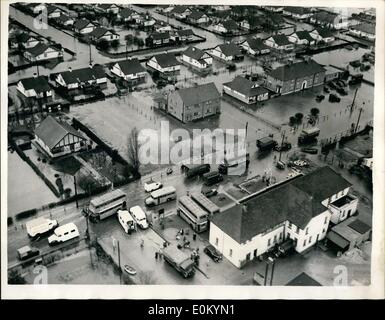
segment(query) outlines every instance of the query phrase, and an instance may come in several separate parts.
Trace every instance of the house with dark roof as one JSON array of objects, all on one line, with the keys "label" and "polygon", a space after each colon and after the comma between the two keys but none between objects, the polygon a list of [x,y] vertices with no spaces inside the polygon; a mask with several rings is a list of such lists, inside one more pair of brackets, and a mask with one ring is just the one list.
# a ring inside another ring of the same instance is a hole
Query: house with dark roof
[{"label": "house with dark roof", "polygon": [[205,24],[209,23],[210,19],[208,15],[202,11],[195,10],[194,9],[188,17],[189,22],[196,24]]},{"label": "house with dark roof", "polygon": [[75,20],[74,27],[74,31],[77,33],[82,34],[86,34],[92,32],[96,27],[96,25],[88,20],[83,18],[76,21]]},{"label": "house with dark roof", "polygon": [[63,57],[63,53],[62,49],[57,48],[52,45],[48,45],[42,42],[39,42],[38,44],[33,47],[29,48],[26,49],[23,54],[25,58],[29,60],[30,61],[41,61],[45,60],[62,58]]},{"label": "house with dark roof", "polygon": [[349,34],[361,38],[363,38],[370,41],[375,41],[376,36],[375,35],[375,24],[369,23],[363,23],[350,27],[349,30]]},{"label": "house with dark roof", "polygon": [[310,23],[324,27],[338,30],[341,29],[347,29],[348,27],[348,22],[349,24],[347,17],[341,15],[337,13],[326,11],[321,11],[316,13],[310,17]]},{"label": "house with dark roof", "polygon": [[175,41],[179,41],[184,42],[193,40],[194,34],[194,33],[192,29],[182,29],[174,32],[173,36],[172,34],[172,39]]},{"label": "house with dark roof", "polygon": [[265,45],[266,45],[277,50],[288,51],[290,51],[294,49],[294,44],[290,42],[287,36],[283,34],[279,34],[271,36],[264,40]]},{"label": "house with dark roof", "polygon": [[169,44],[171,40],[171,37],[169,32],[152,32],[146,39],[146,45],[150,47],[153,46],[157,46],[162,45]]},{"label": "house with dark roof", "polygon": [[326,28],[317,28],[311,31],[310,30],[310,34],[317,42],[322,41],[326,43],[334,42],[335,38],[334,34],[330,29]]},{"label": "house with dark roof", "polygon": [[244,57],[239,47],[234,43],[224,43],[226,44],[221,44],[217,46],[209,52],[211,55],[217,58],[225,61],[229,61],[242,60]]},{"label": "house with dark roof", "polygon": [[202,71],[210,69],[212,66],[212,57],[204,51],[198,48],[191,46],[190,46],[182,53],[182,57],[181,58],[182,62],[186,64],[187,65]]},{"label": "house with dark roof", "polygon": [[245,30],[252,31],[261,30],[263,27],[264,22],[264,18],[261,16],[253,16],[253,17],[246,19],[242,20],[239,24],[239,26],[240,28]]},{"label": "house with dark roof", "polygon": [[73,26],[73,25],[75,21],[74,19],[65,14],[63,14],[54,20],[60,25],[65,26]]},{"label": "house with dark roof", "polygon": [[250,37],[251,38],[248,38],[244,41],[240,43],[241,48],[246,52],[249,54],[254,56],[266,54],[270,53],[270,47],[266,46],[262,40],[263,39],[259,39]]},{"label": "house with dark roof", "polygon": [[99,4],[94,8],[98,11],[104,13],[110,13],[117,14],[119,13],[121,8],[118,5],[110,3],[105,3],[103,4]]},{"label": "house with dark roof", "polygon": [[140,14],[136,19],[136,24],[137,24],[143,28],[146,29],[148,29],[152,27],[156,24],[156,21],[151,15],[147,14]]},{"label": "house with dark roof", "polygon": [[65,14],[64,10],[54,5],[48,4],[47,7],[47,16],[49,19],[56,18],[60,17],[62,14]]},{"label": "house with dark roof", "polygon": [[129,22],[135,22],[140,16],[140,14],[134,10],[129,8],[124,8],[118,13],[117,17],[120,21]]},{"label": "house with dark roof", "polygon": [[302,45],[313,45],[317,42],[316,41],[311,35],[310,32],[306,30],[301,30],[303,31],[296,31],[289,35],[288,38],[289,41],[295,44]]},{"label": "house with dark roof", "polygon": [[47,80],[44,76],[37,76],[35,73],[33,77],[25,79],[19,80],[17,84],[17,90],[25,96],[25,97],[30,98],[42,98],[51,97],[52,95],[52,90]]},{"label": "house with dark roof", "polygon": [[313,13],[309,7],[303,7],[291,6],[287,6],[289,7],[284,7],[283,12],[283,14],[297,20],[304,20],[310,18],[313,14]]},{"label": "house with dark roof", "polygon": [[106,29],[107,28],[101,27],[95,27],[92,32],[88,33],[87,35],[91,41],[98,42],[102,40],[107,40],[105,41],[111,42],[115,40],[119,40],[120,36],[119,34],[114,31]]},{"label": "house with dark roof", "polygon": [[239,200],[239,203],[215,215],[210,222],[209,242],[237,267],[242,268],[245,264],[290,239],[295,251],[299,253],[305,252],[321,240],[325,239],[332,214],[329,209],[329,205],[346,196],[349,192],[351,184],[329,167],[321,167],[306,175],[299,175],[291,179],[275,184]]},{"label": "house with dark roof", "polygon": [[163,78],[171,79],[175,77],[180,71],[180,64],[173,53],[163,53],[151,57],[146,63],[146,65],[150,70],[154,71],[158,71]]},{"label": "house with dark roof", "polygon": [[325,77],[325,70],[323,66],[311,59],[307,59],[303,61],[287,64],[274,69],[268,72],[265,85],[270,90],[282,95],[292,93],[323,84]]},{"label": "house with dark roof", "polygon": [[231,34],[235,33],[239,31],[238,25],[234,20],[230,19],[228,19],[219,22],[213,26],[214,30],[220,33],[225,34]]},{"label": "house with dark roof", "polygon": [[284,7],[282,6],[264,6],[264,9],[270,12],[278,13],[282,13],[284,9]]},{"label": "house with dark roof", "polygon": [[185,19],[191,14],[192,10],[187,6],[181,5],[176,5],[171,12],[172,15],[176,18],[181,19]]},{"label": "house with dark roof", "polygon": [[153,27],[155,32],[160,32],[158,33],[167,32],[171,32],[173,29],[171,25],[163,21],[157,20]]},{"label": "house with dark roof", "polygon": [[146,77],[147,73],[146,69],[142,66],[137,58],[133,58],[128,60],[120,61],[113,64],[110,69],[112,73],[121,78],[127,81],[133,85],[145,82]]},{"label": "house with dark roof", "polygon": [[221,105],[220,101],[221,95],[213,82],[205,84],[199,85],[193,87],[180,89],[171,92],[168,97],[167,109],[168,113],[184,123],[199,120],[220,113],[221,109]]},{"label": "house with dark roof", "polygon": [[223,84],[223,91],[227,94],[247,104],[253,104],[260,101],[266,101],[269,97],[269,90],[261,86],[256,83],[241,76],[237,76],[230,82]]},{"label": "house with dark roof", "polygon": [[83,134],[66,122],[58,120],[51,116],[47,116],[35,130],[35,138],[33,142],[40,150],[52,158],[57,158],[57,157],[87,149],[89,142],[83,135]]},{"label": "house with dark roof", "polygon": [[[18,37],[21,44],[24,48],[31,48],[35,46],[40,43],[40,40],[35,36],[33,36],[28,33],[23,33],[18,36]],[[18,38],[14,39],[17,40],[17,39]]]},{"label": "house with dark roof", "polygon": [[57,84],[67,89],[70,93],[75,94],[79,92],[77,90],[88,88],[94,86],[105,87],[107,83],[106,75],[102,66],[99,65],[95,66],[91,66],[84,68],[73,70],[70,67],[68,71],[58,73],[53,76]]}]

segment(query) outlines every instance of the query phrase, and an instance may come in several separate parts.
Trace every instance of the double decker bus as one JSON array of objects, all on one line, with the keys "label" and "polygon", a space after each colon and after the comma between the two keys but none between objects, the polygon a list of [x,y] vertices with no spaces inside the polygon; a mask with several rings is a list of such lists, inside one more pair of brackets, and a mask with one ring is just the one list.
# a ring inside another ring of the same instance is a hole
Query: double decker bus
[{"label": "double decker bus", "polygon": [[121,189],[117,189],[110,192],[106,193],[91,200],[87,211],[90,217],[90,220],[95,222],[101,220],[105,219],[110,216],[114,214],[119,210],[124,208],[126,205],[126,195]]},{"label": "double decker bus", "polygon": [[192,199],[188,196],[181,196],[178,201],[178,205],[177,214],[185,220],[195,232],[202,232],[208,228],[208,213],[204,210]]}]

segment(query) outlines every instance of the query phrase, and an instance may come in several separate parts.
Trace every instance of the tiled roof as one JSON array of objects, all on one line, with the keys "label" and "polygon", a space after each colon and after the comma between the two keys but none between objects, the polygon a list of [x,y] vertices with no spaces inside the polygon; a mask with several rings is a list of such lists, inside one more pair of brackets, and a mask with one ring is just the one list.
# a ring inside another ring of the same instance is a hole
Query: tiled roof
[{"label": "tiled roof", "polygon": [[202,58],[206,53],[206,52],[198,48],[191,46],[190,45],[183,53],[183,54],[192,58],[193,59],[198,60]]},{"label": "tiled roof", "polygon": [[80,30],[84,28],[89,24],[91,23],[93,25],[88,19],[80,19],[78,20],[74,23],[74,27],[75,29],[79,29]]},{"label": "tiled roof", "polygon": [[182,29],[184,30],[179,30],[175,32],[179,35],[177,36],[190,36],[194,35],[193,31],[190,29]]},{"label": "tiled roof", "polygon": [[183,13],[188,9],[190,9],[186,6],[175,6],[173,10],[172,9],[172,13],[179,13],[179,14]]},{"label": "tiled roof", "polygon": [[234,43],[230,43],[226,44],[222,44],[218,46],[224,55],[229,56],[234,56],[241,55],[241,52],[238,46]]},{"label": "tiled roof", "polygon": [[238,24],[233,20],[229,19],[222,22],[223,27],[230,31],[234,31],[238,29]]},{"label": "tiled roof", "polygon": [[246,43],[246,40],[250,48],[254,50],[258,50],[260,51],[266,49],[270,50],[270,48],[263,43],[262,39],[249,38],[245,40]]},{"label": "tiled roof", "polygon": [[40,77],[33,77],[25,79],[20,80],[20,81],[23,85],[23,87],[27,90],[33,89],[37,92],[39,93],[42,92],[46,92],[51,90],[51,89],[46,78],[42,76],[38,76]]},{"label": "tiled roof", "polygon": [[32,55],[36,57],[37,56],[43,53],[49,48],[55,49],[45,44],[46,43],[39,42],[37,45],[31,48],[27,48],[26,51],[30,53]]},{"label": "tiled roof", "polygon": [[253,82],[241,76],[237,76],[237,77],[233,79],[233,81],[224,84],[224,86],[226,86],[237,92],[238,92],[248,97],[257,96],[261,94],[267,93],[270,92],[266,89],[262,87],[257,85]]},{"label": "tiled roof", "polygon": [[220,99],[220,94],[218,90],[213,82],[204,84],[188,88],[180,89],[176,91],[179,94],[185,105],[189,106],[216,99]]},{"label": "tiled roof", "polygon": [[274,41],[274,42],[280,46],[291,44],[286,35],[282,34],[279,34],[275,35],[271,36],[271,37]]},{"label": "tiled roof", "polygon": [[136,14],[138,13],[133,10],[128,8],[125,8],[120,11],[119,15],[124,18],[128,18],[132,15]]},{"label": "tiled roof", "polygon": [[75,70],[62,72],[57,74],[58,75],[60,74],[63,78],[67,85],[70,84],[81,82],[86,82],[86,81],[99,79],[105,77],[105,73],[102,66],[94,66],[93,68],[87,67],[88,68],[77,69]]},{"label": "tiled roof", "polygon": [[315,31],[323,38],[334,37],[334,36],[333,32],[329,29],[325,28],[317,28],[313,31]]},{"label": "tiled roof", "polygon": [[138,59],[134,59],[121,61],[116,63],[118,64],[125,75],[134,74],[142,72],[145,72],[146,70],[140,63]]},{"label": "tiled roof", "polygon": [[196,10],[195,10],[189,15],[189,19],[196,20],[197,20],[203,17],[205,14],[204,12]]},{"label": "tiled roof", "polygon": [[171,53],[165,53],[161,54],[154,56],[159,65],[163,68],[179,65],[179,63],[175,57],[175,55]]},{"label": "tiled roof", "polygon": [[323,66],[312,60],[304,61],[286,65],[279,67],[268,72],[268,75],[272,77],[283,81],[292,80],[294,79],[313,75],[317,73],[324,72],[325,70]]},{"label": "tiled roof", "polygon": [[310,42],[315,41],[313,37],[312,38],[309,32],[309,31],[304,30],[302,31],[297,31],[293,33],[297,35],[299,39],[304,40],[304,39],[309,41]]},{"label": "tiled roof", "polygon": [[113,32],[103,27],[96,27],[90,34],[89,32],[89,36],[98,39],[105,35],[107,32],[111,32],[115,34],[115,32]]}]

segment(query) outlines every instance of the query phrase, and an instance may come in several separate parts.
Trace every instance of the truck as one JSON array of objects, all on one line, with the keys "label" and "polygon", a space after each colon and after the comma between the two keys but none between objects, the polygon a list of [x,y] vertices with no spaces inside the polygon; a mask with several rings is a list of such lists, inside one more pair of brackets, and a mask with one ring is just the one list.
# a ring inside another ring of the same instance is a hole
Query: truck
[{"label": "truck", "polygon": [[204,185],[209,186],[220,182],[223,181],[223,176],[217,171],[214,171],[203,174]]},{"label": "truck", "polygon": [[315,127],[307,129],[303,129],[299,137],[298,138],[298,144],[304,144],[316,141],[318,136],[319,136],[320,130],[319,128]]},{"label": "truck", "polygon": [[187,178],[190,178],[207,173],[210,171],[210,164],[183,164],[181,167],[182,170]]},{"label": "truck", "polygon": [[178,249],[176,245],[170,245],[163,249],[163,256],[166,262],[167,262],[175,269],[185,278],[192,277],[195,273],[195,262],[191,258],[191,257],[179,249]]},{"label": "truck", "polygon": [[29,237],[34,238],[36,238],[42,235],[46,234],[55,229],[58,225],[58,224],[57,220],[53,220],[41,217],[27,222],[26,225],[26,229]]},{"label": "truck", "polygon": [[241,153],[240,155],[236,156],[230,156],[226,155],[219,165],[218,168],[218,172],[225,175],[243,175],[249,166],[250,160],[250,154],[248,153]]},{"label": "truck", "polygon": [[261,151],[269,151],[275,148],[278,144],[273,138],[268,136],[257,140],[256,143],[256,145],[260,152]]}]

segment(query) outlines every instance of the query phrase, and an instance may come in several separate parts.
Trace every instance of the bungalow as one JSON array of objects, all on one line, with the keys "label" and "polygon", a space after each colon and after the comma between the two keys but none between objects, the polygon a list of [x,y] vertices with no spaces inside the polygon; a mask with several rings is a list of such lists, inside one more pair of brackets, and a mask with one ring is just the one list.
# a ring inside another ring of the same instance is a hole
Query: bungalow
[{"label": "bungalow", "polygon": [[304,30],[302,31],[298,31],[294,32],[288,36],[288,40],[293,43],[295,44],[302,45],[313,45],[317,42],[316,41],[311,35],[309,32],[309,31]]},{"label": "bungalow", "polygon": [[[209,242],[218,250],[234,265],[239,268],[280,244],[285,243],[299,253],[305,252],[321,240],[325,239],[329,225],[333,215],[328,207],[348,195],[351,184],[329,167],[322,167],[306,175],[300,175],[288,181],[281,182],[262,192],[257,192],[249,196],[236,205],[215,215],[210,221]],[[350,216],[354,211],[350,209]]]},{"label": "bungalow", "polygon": [[310,8],[306,7],[288,6],[290,7],[285,7],[283,10],[283,14],[297,20],[304,20],[310,18],[313,14]]},{"label": "bungalow", "polygon": [[320,85],[324,83],[325,75],[325,70],[323,66],[310,59],[296,63],[292,63],[273,69],[267,73],[266,86],[270,90],[283,95]]},{"label": "bungalow", "polygon": [[349,30],[349,34],[350,34],[354,36],[366,39],[370,41],[375,41],[375,25],[373,24],[367,23],[363,23],[355,26],[352,26]]},{"label": "bungalow", "polygon": [[264,44],[262,40],[260,39],[253,38],[249,38],[247,39],[241,43],[241,48],[247,52],[249,54],[254,56],[271,53],[270,52],[270,48]]},{"label": "bungalow", "polygon": [[254,17],[247,19],[242,20],[239,24],[240,28],[243,29],[250,31],[252,31],[259,30],[263,28],[264,20],[262,17],[254,16]]},{"label": "bungalow", "polygon": [[182,42],[189,41],[193,40],[194,34],[192,30],[190,29],[184,29],[180,30],[177,30],[172,37],[173,40],[176,41],[180,41]]},{"label": "bungalow", "polygon": [[119,40],[120,36],[120,35],[114,32],[103,27],[96,27],[93,31],[88,34],[89,38],[93,41],[98,42],[102,40],[105,40],[109,42],[116,40]]},{"label": "bungalow", "polygon": [[167,14],[171,12],[172,12],[175,7],[175,5],[166,5],[165,7],[161,7],[160,10],[163,13]]},{"label": "bungalow", "polygon": [[325,11],[321,11],[317,13],[316,13],[311,17],[310,18],[310,22],[316,25],[319,25],[328,28],[337,29],[347,29],[348,27],[348,23],[349,23],[347,18],[337,13],[334,13]]},{"label": "bungalow", "polygon": [[289,51],[294,49],[294,44],[289,41],[287,36],[283,34],[276,34],[278,35],[274,35],[264,40],[265,45],[278,50]]},{"label": "bungalow", "polygon": [[169,44],[171,40],[170,33],[168,32],[161,32],[163,33],[157,32],[152,32],[146,40],[146,45],[149,46],[157,46],[162,45]]},{"label": "bungalow", "polygon": [[241,76],[237,76],[233,81],[223,84],[223,89],[225,93],[247,104],[253,104],[259,101],[266,101],[269,97],[269,90],[265,89],[266,88],[260,86],[256,83],[245,78]]},{"label": "bungalow", "polygon": [[56,6],[48,4],[47,7],[47,16],[49,19],[61,17],[60,16],[65,13],[62,9]]},{"label": "bungalow", "polygon": [[238,25],[235,21],[231,19],[227,19],[227,20],[220,22],[214,25],[214,30],[220,33],[225,34],[229,34],[234,33],[238,31]]},{"label": "bungalow", "polygon": [[155,70],[162,74],[164,76],[173,75],[179,72],[180,72],[180,64],[173,53],[164,53],[157,55],[153,56],[148,60],[146,64],[150,69]]},{"label": "bungalow", "polygon": [[136,22],[136,21],[140,16],[140,14],[133,10],[129,8],[124,8],[118,13],[117,17],[120,21],[129,22]]},{"label": "bungalow", "polygon": [[211,8],[212,10],[220,12],[228,11],[232,8],[228,5],[215,5],[211,6]]},{"label": "bungalow", "polygon": [[110,69],[112,73],[125,80],[132,84],[136,84],[145,82],[146,77],[147,73],[145,68],[141,65],[138,59],[134,58],[135,59],[126,60],[114,63]]},{"label": "bungalow", "polygon": [[82,34],[86,34],[91,32],[96,28],[95,24],[94,24],[87,19],[83,19],[85,18],[77,20],[74,24],[74,31],[77,33]]},{"label": "bungalow", "polygon": [[191,14],[192,10],[186,6],[180,5],[176,6],[175,6],[171,12],[171,14],[175,16],[175,18],[180,19],[185,19]]},{"label": "bungalow", "polygon": [[218,90],[213,82],[205,84],[199,85],[193,87],[176,90],[169,94],[167,104],[167,112],[184,123],[199,120],[214,115],[219,114],[221,110],[221,104],[220,100],[221,96]]},{"label": "bungalow", "polygon": [[23,53],[24,57],[30,61],[39,61],[51,59],[62,58],[63,56],[63,51],[52,46],[41,42],[39,42],[36,46],[29,48]]},{"label": "bungalow", "polygon": [[191,13],[188,17],[189,22],[196,24],[205,24],[209,23],[210,19],[209,19],[208,15],[201,11],[193,10]]},{"label": "bungalow", "polygon": [[40,43],[40,42],[37,37],[31,35],[27,33],[23,33],[18,36],[16,36],[16,41],[19,41],[21,45],[25,48],[30,48],[34,47],[38,44]]},{"label": "bungalow", "polygon": [[136,19],[136,23],[140,26],[144,28],[149,28],[155,25],[156,21],[154,18],[147,14],[142,14],[144,15],[139,15]]},{"label": "bungalow", "polygon": [[182,53],[182,59],[181,57],[182,62],[183,62],[189,66],[195,67],[199,70],[206,70],[211,68],[212,66],[212,57],[209,55],[204,51],[195,47],[190,46],[187,50]]},{"label": "bungalow", "polygon": [[225,43],[227,44],[222,44],[215,47],[210,53],[213,56],[225,61],[242,60],[243,56],[238,46],[234,43]]},{"label": "bungalow", "polygon": [[164,32],[171,32],[173,30],[171,25],[166,23],[167,22],[161,21],[157,21],[154,26],[154,27],[155,32],[163,33]]},{"label": "bungalow", "polygon": [[74,20],[74,19],[65,14],[63,14],[54,20],[60,25],[65,26],[70,27],[68,26],[73,26],[75,21]]},{"label": "bungalow", "polygon": [[35,136],[34,143],[39,149],[52,158],[54,158],[87,149],[89,142],[83,135],[83,134],[66,122],[58,120],[51,116],[47,116],[35,130]]},{"label": "bungalow", "polygon": [[17,90],[25,96],[25,97],[30,98],[42,98],[51,97],[52,95],[52,90],[45,76],[37,76],[35,73],[33,77],[25,79],[19,80],[17,84]]},{"label": "bungalow", "polygon": [[322,41],[326,43],[329,43],[334,41],[335,39],[335,37],[333,33],[330,29],[324,28],[316,28],[310,32],[310,34],[317,42]]},{"label": "bungalow", "polygon": [[[82,89],[90,87],[95,85],[105,87],[107,83],[106,75],[102,66],[91,66],[85,68],[73,70],[70,67],[68,71],[57,73],[55,76],[55,80],[57,84],[69,91],[78,89]],[[77,93],[77,91],[73,91],[72,93]]]},{"label": "bungalow", "polygon": [[114,4],[110,4],[106,3],[104,4],[99,4],[96,6],[96,10],[101,12],[106,13],[118,14],[121,8],[118,5]]}]

